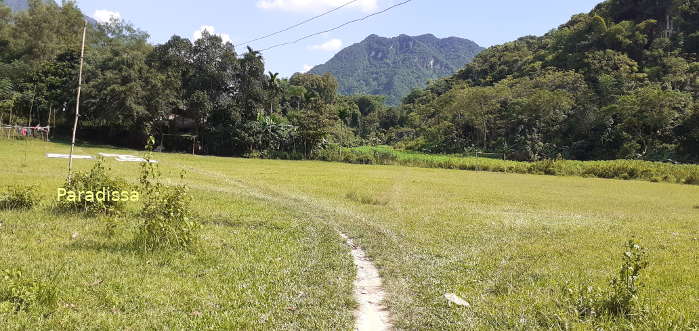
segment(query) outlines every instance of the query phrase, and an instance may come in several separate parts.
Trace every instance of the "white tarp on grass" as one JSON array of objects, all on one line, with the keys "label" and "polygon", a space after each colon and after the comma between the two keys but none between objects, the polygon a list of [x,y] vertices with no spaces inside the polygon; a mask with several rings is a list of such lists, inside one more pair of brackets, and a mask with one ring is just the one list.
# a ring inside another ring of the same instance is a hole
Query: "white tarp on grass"
[{"label": "white tarp on grass", "polygon": [[[147,161],[143,158],[131,156],[127,156],[121,155],[123,156],[116,157],[116,160],[120,162],[145,162]],[[150,163],[156,163],[159,161],[154,160],[150,160]]]},{"label": "white tarp on grass", "polygon": [[97,153],[101,156],[107,158],[116,158],[120,157],[129,158],[137,158],[137,156],[129,155],[118,154],[104,153]]},{"label": "white tarp on grass", "polygon": [[[52,158],[67,159],[71,158],[69,154],[60,154],[52,153],[48,153],[46,154],[47,158]],[[93,156],[85,155],[72,155],[73,159],[94,159],[94,157]]]},{"label": "white tarp on grass", "polygon": [[[115,158],[116,161],[123,162],[145,162],[147,161],[143,158],[137,156],[131,155],[118,154],[106,153],[99,153],[100,156],[107,158]],[[152,163],[157,163],[157,161],[153,160],[149,161]]]}]

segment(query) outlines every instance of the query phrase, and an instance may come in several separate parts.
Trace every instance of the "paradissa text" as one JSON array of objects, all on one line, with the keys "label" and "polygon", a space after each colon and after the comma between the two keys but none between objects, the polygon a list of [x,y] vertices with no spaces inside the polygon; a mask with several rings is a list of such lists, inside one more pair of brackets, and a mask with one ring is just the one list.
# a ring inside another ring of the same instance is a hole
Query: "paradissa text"
[{"label": "paradissa text", "polygon": [[106,187],[99,191],[70,191],[63,188],[58,188],[57,193],[57,201],[80,202],[86,201],[87,202],[107,202],[105,201],[113,202],[117,202],[121,201],[126,202],[137,202],[140,198],[140,193],[136,191],[108,191]]}]

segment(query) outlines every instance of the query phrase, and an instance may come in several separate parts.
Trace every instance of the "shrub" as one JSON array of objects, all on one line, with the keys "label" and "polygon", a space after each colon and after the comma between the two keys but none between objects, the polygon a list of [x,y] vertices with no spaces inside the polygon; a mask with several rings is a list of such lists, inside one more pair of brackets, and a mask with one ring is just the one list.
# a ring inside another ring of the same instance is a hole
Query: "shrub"
[{"label": "shrub", "polygon": [[6,313],[21,312],[31,310],[39,310],[50,311],[56,308],[57,300],[57,292],[54,282],[41,282],[27,277],[22,271],[15,269],[0,270],[0,313]]},{"label": "shrub", "polygon": [[557,173],[556,169],[555,168],[555,161],[549,159],[545,160],[544,160],[533,163],[531,167],[531,172],[532,170],[535,174],[552,175],[556,175]]},{"label": "shrub", "polygon": [[144,219],[143,223],[140,227],[138,237],[138,241],[141,246],[149,250],[161,248],[189,248],[195,243],[198,237],[199,224],[193,219],[189,207],[191,200],[186,186],[183,185],[170,188],[162,187],[147,197],[141,215]]},{"label": "shrub", "polygon": [[699,185],[699,175],[698,175],[693,174],[688,176],[684,179],[684,183],[686,184],[693,185]]},{"label": "shrub", "polygon": [[[104,167],[104,159],[100,157],[90,171],[84,172],[77,172],[67,179],[63,188],[69,192],[91,192],[95,194],[98,192],[125,192],[128,187],[127,183],[122,179],[113,177],[109,175],[109,169]],[[89,199],[84,198],[71,200],[64,197],[60,199],[57,204],[60,210],[78,212],[86,212],[90,213],[112,215],[121,213],[125,208],[127,202],[123,200],[107,199],[96,197]]]},{"label": "shrub", "polygon": [[137,237],[137,244],[147,250],[151,250],[163,248],[189,248],[196,242],[200,225],[193,219],[190,208],[191,202],[188,187],[184,185],[166,187],[157,181],[160,175],[157,168],[157,164],[150,163],[152,147],[154,139],[150,136],[145,159],[148,160],[141,165],[141,185],[144,204],[141,212],[144,222],[140,225]]},{"label": "shrub", "polygon": [[35,188],[31,186],[9,186],[3,194],[0,194],[0,210],[4,209],[8,210],[19,209],[29,209],[36,205],[40,199]]},{"label": "shrub", "polygon": [[640,272],[648,266],[645,250],[633,240],[629,240],[626,245],[621,267],[617,276],[611,280],[609,288],[601,288],[588,285],[584,286],[564,287],[564,291],[571,306],[580,318],[593,318],[606,316],[630,318],[639,315],[643,312],[640,308],[639,299],[639,291],[642,286]]},{"label": "shrub", "polygon": [[405,166],[499,172],[564,176],[575,176],[630,180],[644,180],[659,182],[681,183],[699,185],[699,166],[695,165],[669,164],[655,162],[632,160],[590,161],[556,160],[544,160],[536,162],[530,162],[510,161],[497,159],[466,157],[459,155],[436,155],[393,149],[388,146],[367,146],[352,148],[342,148],[335,146],[328,146],[312,156],[316,159],[326,161],[335,161],[362,164],[393,164]]}]

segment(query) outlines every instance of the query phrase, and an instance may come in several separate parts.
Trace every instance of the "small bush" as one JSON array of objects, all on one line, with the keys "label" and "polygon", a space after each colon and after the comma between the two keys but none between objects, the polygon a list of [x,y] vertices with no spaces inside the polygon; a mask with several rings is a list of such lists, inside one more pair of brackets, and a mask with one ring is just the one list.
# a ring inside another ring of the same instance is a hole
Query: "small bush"
[{"label": "small bush", "polygon": [[[91,192],[95,194],[99,192],[123,192],[127,191],[128,185],[123,179],[113,177],[109,175],[109,169],[104,167],[104,159],[100,158],[95,164],[91,170],[86,172],[77,172],[67,179],[63,188],[69,192]],[[101,199],[97,197],[90,199],[77,199],[71,200],[64,197],[57,201],[58,210],[77,212],[86,212],[94,214],[99,214],[112,215],[121,213],[126,208],[126,201],[122,200],[117,201],[113,199]]]},{"label": "small bush", "polygon": [[0,271],[0,313],[11,313],[35,310],[51,311],[56,308],[57,300],[57,293],[55,284],[37,281],[26,276],[22,271],[6,269]]},{"label": "small bush", "polygon": [[[144,198],[144,204],[141,212],[144,222],[140,225],[137,237],[137,245],[147,250],[166,248],[186,249],[190,247],[197,241],[200,225],[194,220],[190,209],[191,201],[188,187],[184,185],[172,187],[166,187],[157,181],[160,175],[156,163],[144,162],[141,169],[141,185]],[[152,145],[155,139],[150,137],[145,158],[148,162],[151,158]]]},{"label": "small bush", "polygon": [[648,266],[645,250],[633,240],[629,240],[626,245],[622,260],[622,265],[617,276],[611,280],[609,288],[602,288],[591,286],[563,287],[569,302],[579,317],[584,318],[594,318],[604,316],[631,318],[639,315],[643,312],[639,302],[639,291],[642,286],[640,272]]},{"label": "small bush", "polygon": [[30,209],[37,204],[40,199],[35,188],[31,186],[9,186],[4,193],[0,194],[0,210]]},{"label": "small bush", "polygon": [[698,175],[693,174],[688,176],[684,179],[684,183],[686,184],[693,185],[699,185],[699,175]]},{"label": "small bush", "polygon": [[145,219],[139,229],[138,240],[140,245],[146,249],[151,250],[161,248],[189,248],[195,243],[198,237],[199,224],[193,219],[189,207],[191,200],[186,186],[178,186],[171,188],[161,188],[151,196],[147,197],[141,216]]}]

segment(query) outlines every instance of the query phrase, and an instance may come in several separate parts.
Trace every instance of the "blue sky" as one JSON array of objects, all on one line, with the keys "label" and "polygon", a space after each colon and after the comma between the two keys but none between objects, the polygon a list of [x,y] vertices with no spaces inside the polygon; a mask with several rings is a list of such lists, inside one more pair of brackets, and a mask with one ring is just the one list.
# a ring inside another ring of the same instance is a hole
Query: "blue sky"
[{"label": "blue sky", "polygon": [[[305,40],[294,45],[273,49],[264,53],[267,69],[287,76],[324,62],[331,58],[339,49],[361,41],[371,33],[391,38],[400,34],[416,35],[431,33],[440,38],[454,36],[470,39],[485,47],[503,43],[524,35],[540,35],[565,22],[574,14],[590,11],[600,0],[535,0],[531,1],[513,0],[470,1],[458,0],[414,0],[407,4],[380,15],[333,32]],[[78,6],[87,14],[99,19],[117,15],[150,34],[152,43],[165,43],[173,34],[194,38],[203,27],[232,40],[236,44],[279,30],[350,1],[348,0],[173,0],[78,0]],[[254,49],[261,49],[278,43],[285,42],[341,24],[398,3],[401,0],[359,0],[354,4],[315,21],[274,37],[251,44]],[[241,53],[246,46],[240,45],[235,48]]]}]

